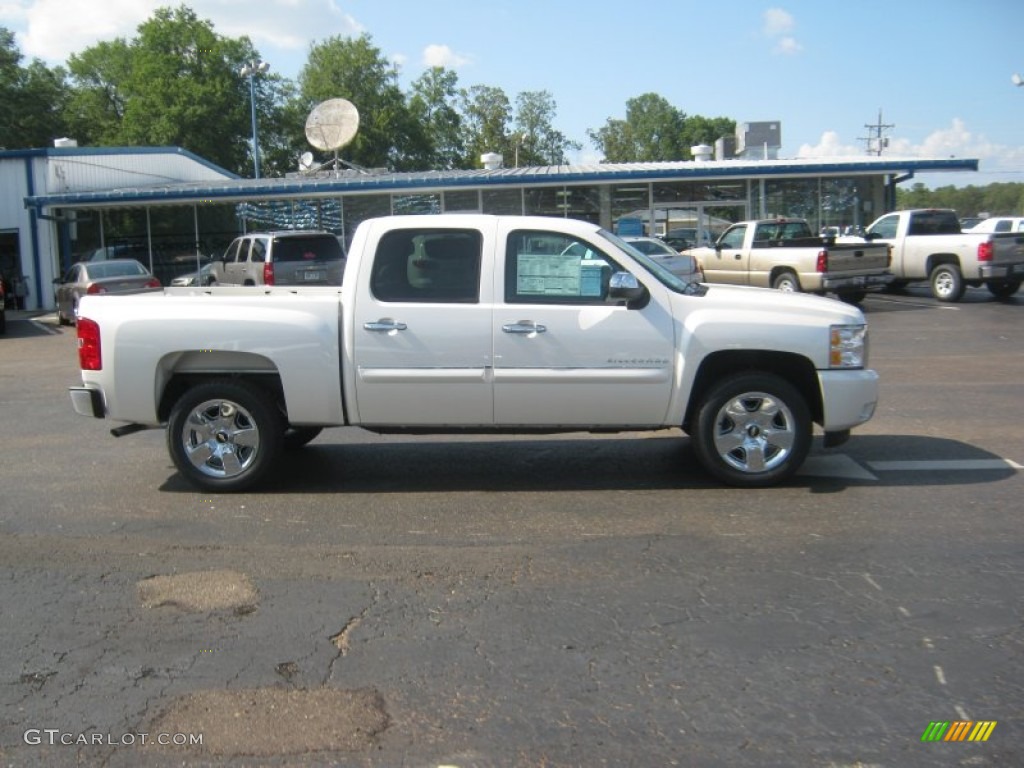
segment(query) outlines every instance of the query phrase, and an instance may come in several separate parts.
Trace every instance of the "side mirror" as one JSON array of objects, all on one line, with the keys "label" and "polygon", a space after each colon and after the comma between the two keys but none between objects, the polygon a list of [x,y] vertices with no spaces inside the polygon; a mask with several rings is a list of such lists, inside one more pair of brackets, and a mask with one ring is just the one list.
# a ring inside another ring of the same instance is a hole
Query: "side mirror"
[{"label": "side mirror", "polygon": [[638,308],[646,303],[649,298],[649,294],[646,287],[642,285],[632,273],[626,272],[618,272],[611,275],[609,284],[608,297],[613,300],[625,301],[630,308]]}]

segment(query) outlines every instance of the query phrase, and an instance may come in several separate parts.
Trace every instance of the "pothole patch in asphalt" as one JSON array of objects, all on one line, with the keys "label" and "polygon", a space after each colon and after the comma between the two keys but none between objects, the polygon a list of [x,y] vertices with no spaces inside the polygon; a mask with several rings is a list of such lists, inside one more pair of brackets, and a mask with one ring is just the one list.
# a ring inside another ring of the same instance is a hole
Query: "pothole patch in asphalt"
[{"label": "pothole patch in asphalt", "polygon": [[172,575],[158,575],[143,580],[137,583],[138,596],[144,607],[151,608],[169,606],[190,612],[205,612],[234,609],[239,614],[253,611],[258,601],[258,593],[254,584],[246,575],[232,570],[213,570]]},{"label": "pothole patch in asphalt", "polygon": [[203,691],[180,697],[152,726],[153,733],[202,734],[202,744],[189,747],[211,755],[262,757],[303,754],[309,752],[363,750],[373,745],[376,737],[388,727],[389,721],[382,696],[374,689],[342,690],[333,689],[291,690],[272,688],[260,688],[237,691]]}]

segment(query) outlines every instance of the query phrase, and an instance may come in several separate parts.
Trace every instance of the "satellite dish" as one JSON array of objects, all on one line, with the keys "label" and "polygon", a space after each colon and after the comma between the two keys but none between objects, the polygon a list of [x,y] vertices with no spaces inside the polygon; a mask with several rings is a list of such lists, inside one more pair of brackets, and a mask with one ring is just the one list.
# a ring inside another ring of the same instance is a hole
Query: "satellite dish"
[{"label": "satellite dish", "polygon": [[325,101],[316,106],[310,113],[305,124],[305,132],[307,139],[312,146],[323,151],[335,151],[348,144],[357,133],[359,122],[358,110],[352,103],[344,99],[338,98]]},{"label": "satellite dish", "polygon": [[313,169],[314,157],[312,153],[307,151],[302,154],[299,159],[299,168],[306,171]]}]

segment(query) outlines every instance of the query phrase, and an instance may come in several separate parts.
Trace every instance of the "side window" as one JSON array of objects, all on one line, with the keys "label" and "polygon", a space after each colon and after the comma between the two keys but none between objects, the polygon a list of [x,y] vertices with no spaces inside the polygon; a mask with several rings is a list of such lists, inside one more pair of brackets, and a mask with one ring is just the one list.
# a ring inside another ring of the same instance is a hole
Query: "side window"
[{"label": "side window", "polygon": [[891,239],[896,237],[898,224],[898,216],[887,216],[878,221],[869,229],[869,233],[885,239]]},{"label": "side window", "polygon": [[[731,248],[738,249],[742,247],[745,236],[746,225],[739,225],[730,228],[722,237],[720,241],[723,248]],[[775,233],[769,229],[764,229],[764,238],[761,237],[763,228],[759,228],[756,233],[758,239],[770,239]]]},{"label": "side window", "polygon": [[505,302],[510,303],[603,304],[607,301],[609,281],[613,273],[622,270],[617,264],[589,243],[567,235],[540,231],[514,231],[508,237],[506,245],[505,276]]},{"label": "side window", "polygon": [[431,229],[404,229],[387,232],[379,241],[370,277],[370,290],[377,300],[388,302],[458,303],[479,303],[482,236],[477,230]]},{"label": "side window", "polygon": [[224,255],[223,260],[225,264],[234,262],[237,260],[240,243],[242,242],[242,238],[238,238],[233,240],[226,249]]},{"label": "side window", "polygon": [[250,263],[263,263],[266,259],[266,250],[267,252],[266,242],[261,238],[253,238],[250,254]]},{"label": "side window", "polygon": [[994,231],[998,233],[1001,232],[1007,232],[1011,231],[1011,221],[1007,220],[1001,220],[996,223]]}]

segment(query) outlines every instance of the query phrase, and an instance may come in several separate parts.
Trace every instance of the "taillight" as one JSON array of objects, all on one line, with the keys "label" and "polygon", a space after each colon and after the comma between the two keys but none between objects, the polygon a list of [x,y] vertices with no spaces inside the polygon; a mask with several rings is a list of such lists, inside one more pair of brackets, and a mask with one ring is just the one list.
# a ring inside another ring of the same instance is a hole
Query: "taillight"
[{"label": "taillight", "polygon": [[162,286],[160,282],[157,278],[154,277],[146,282],[145,287],[148,288],[161,288]]},{"label": "taillight", "polygon": [[263,283],[266,285],[274,285],[274,270],[272,262],[265,262],[263,268]]},{"label": "taillight", "polygon": [[77,322],[77,332],[80,367],[83,370],[97,371],[102,370],[102,361],[100,331],[98,323],[87,318],[78,317]]},{"label": "taillight", "polygon": [[994,249],[992,241],[986,241],[978,244],[977,255],[978,262],[989,262],[993,260]]},{"label": "taillight", "polygon": [[85,293],[93,295],[104,293],[106,292],[106,288],[102,285],[93,283],[89,285]]},{"label": "taillight", "polygon": [[820,250],[817,257],[816,266],[816,272],[823,274],[828,272],[828,254],[826,250]]}]

